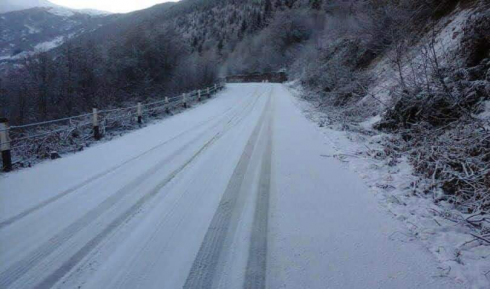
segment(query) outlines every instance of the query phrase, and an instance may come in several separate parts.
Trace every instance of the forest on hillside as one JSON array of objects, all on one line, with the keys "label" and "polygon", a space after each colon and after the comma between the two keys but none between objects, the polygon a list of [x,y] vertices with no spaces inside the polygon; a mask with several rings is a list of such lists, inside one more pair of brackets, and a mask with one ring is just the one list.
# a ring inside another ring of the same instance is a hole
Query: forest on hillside
[{"label": "forest on hillside", "polygon": [[[62,117],[84,112],[95,106],[103,108],[121,105],[126,102],[174,94],[211,83],[217,78],[236,73],[275,70],[292,67],[309,68],[304,62],[315,53],[321,53],[338,41],[349,41],[348,45],[354,53],[363,55],[350,55],[341,68],[348,70],[365,67],[374,59],[386,50],[402,35],[408,40],[407,26],[415,33],[431,19],[435,7],[440,7],[440,13],[451,9],[450,4],[443,5],[436,1],[359,1],[285,0],[245,1],[222,0],[216,1],[201,1],[187,0],[174,5],[164,5],[131,14],[99,29],[70,41],[55,50],[23,59],[14,65],[2,69],[0,87],[2,91],[2,112],[15,124],[19,124]],[[349,78],[342,78],[345,83],[349,82]],[[292,74],[299,69],[292,69]]]},{"label": "forest on hillside", "polygon": [[[121,19],[96,31],[69,41],[58,49],[24,59],[10,67],[2,69],[0,82],[2,111],[14,124],[57,118],[85,112],[95,106],[102,108],[117,106],[127,102],[175,94],[211,83],[217,78],[239,73],[270,71],[288,69],[292,78],[300,78],[311,87],[315,86],[332,95],[336,102],[346,102],[354,95],[362,94],[370,80],[364,71],[373,61],[394,48],[399,62],[403,61],[404,53],[434,23],[454,10],[460,1],[389,1],[377,0],[359,1],[327,0],[201,1],[187,0],[174,5],[153,8]],[[471,54],[466,57],[468,65],[478,64],[485,56],[485,47],[473,47]],[[488,25],[484,22],[473,28],[483,33]],[[477,1],[464,0],[460,5],[474,5]],[[469,39],[473,46],[479,46],[477,39]],[[402,79],[405,88],[411,84]]]}]

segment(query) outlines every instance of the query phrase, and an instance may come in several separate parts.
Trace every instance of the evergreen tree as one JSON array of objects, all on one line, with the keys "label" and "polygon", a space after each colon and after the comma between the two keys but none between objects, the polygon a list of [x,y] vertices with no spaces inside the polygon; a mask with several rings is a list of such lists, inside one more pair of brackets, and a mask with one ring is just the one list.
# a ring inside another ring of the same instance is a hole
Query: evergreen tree
[{"label": "evergreen tree", "polygon": [[320,10],[322,7],[323,1],[321,0],[310,0],[310,5],[311,9],[316,10]]},{"label": "evergreen tree", "polygon": [[285,3],[286,6],[290,9],[292,9],[295,3],[295,0],[286,0]]},{"label": "evergreen tree", "polygon": [[246,20],[244,19],[242,22],[240,30],[240,32],[242,35],[245,34],[246,31],[248,27],[247,24]]},{"label": "evergreen tree", "polygon": [[283,8],[282,4],[283,6],[282,0],[276,0],[275,4],[274,5],[275,9],[277,10],[281,10]]},{"label": "evergreen tree", "polygon": [[219,54],[221,55],[222,50],[224,46],[223,41],[223,39],[221,38],[218,43],[217,47],[218,51]]},{"label": "evergreen tree", "polygon": [[271,0],[265,0],[264,11],[264,17],[266,20],[270,18],[272,15],[272,5]]}]

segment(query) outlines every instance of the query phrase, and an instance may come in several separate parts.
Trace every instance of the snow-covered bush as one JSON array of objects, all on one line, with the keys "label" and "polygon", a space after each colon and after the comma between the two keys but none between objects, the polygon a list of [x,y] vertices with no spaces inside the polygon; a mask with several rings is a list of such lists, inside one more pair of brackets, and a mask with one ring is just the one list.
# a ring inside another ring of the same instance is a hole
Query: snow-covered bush
[{"label": "snow-covered bush", "polygon": [[[400,149],[408,153],[417,173],[426,178],[432,180],[431,186],[424,188],[429,193],[443,192],[435,199],[444,200],[453,204],[465,214],[489,214],[490,210],[490,120],[476,117],[479,107],[490,98],[490,83],[489,78],[490,64],[488,40],[478,35],[485,23],[488,23],[488,13],[467,21],[465,28],[461,50],[456,52],[452,61],[441,61],[435,53],[421,53],[422,57],[417,61],[422,61],[425,73],[417,72],[405,78],[393,92],[394,106],[388,110],[378,128],[397,133],[401,137]],[[484,231],[490,228],[484,217],[467,223]],[[429,48],[423,51],[436,51],[429,43]],[[484,52],[481,47],[487,47]],[[458,56],[461,52],[464,57]]]},{"label": "snow-covered bush", "polygon": [[[386,1],[380,0],[347,5],[347,10],[341,5],[329,5],[329,17],[318,41],[308,44],[290,68],[292,78],[298,79],[309,92],[306,97],[316,102],[328,112],[330,124],[342,129],[359,131],[359,124],[374,116],[382,120],[374,127],[395,136],[385,143],[385,154],[400,157],[407,156],[421,180],[418,190],[434,197],[435,201],[449,203],[462,212],[461,221],[478,231],[483,238],[488,238],[490,224],[487,217],[490,211],[490,120],[477,117],[479,110],[490,98],[490,32],[489,10],[477,1]],[[454,11],[462,20],[457,28],[447,28]],[[471,15],[459,12],[473,8]],[[465,217],[476,215],[481,217],[469,220]]]}]

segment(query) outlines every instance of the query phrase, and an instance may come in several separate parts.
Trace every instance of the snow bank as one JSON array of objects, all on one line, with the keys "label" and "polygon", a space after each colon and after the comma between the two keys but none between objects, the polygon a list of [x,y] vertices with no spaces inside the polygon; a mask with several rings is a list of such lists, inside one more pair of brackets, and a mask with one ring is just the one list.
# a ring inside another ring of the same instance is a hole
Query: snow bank
[{"label": "snow bank", "polygon": [[[452,60],[453,54],[459,47],[463,34],[463,29],[465,21],[476,11],[468,8],[467,10],[460,10],[439,21],[434,30],[434,34],[429,33],[420,39],[417,45],[410,48],[403,59],[404,63],[402,70],[405,78],[409,78],[414,74],[423,74],[424,64],[423,48],[433,41],[434,49],[441,66]],[[394,69],[394,65],[391,58],[394,55],[389,55],[377,61],[371,68],[372,72],[376,77],[367,94],[359,103],[360,105],[380,107],[380,109],[384,109],[379,103],[389,104],[392,100],[392,92],[396,86],[400,85],[399,78],[399,73]],[[376,95],[376,99],[372,98]]]},{"label": "snow bank", "polygon": [[[376,196],[380,204],[406,225],[408,232],[401,232],[394,234],[392,238],[409,243],[418,240],[435,256],[440,263],[441,275],[435,278],[446,276],[451,277],[468,287],[477,289],[490,288],[490,246],[484,246],[473,237],[470,229],[450,220],[452,216],[459,216],[458,212],[450,206],[443,203],[435,204],[433,199],[416,193],[415,188],[422,181],[415,176],[412,167],[406,158],[399,159],[395,161],[384,153],[383,143],[388,136],[371,131],[373,124],[379,120],[379,116],[372,117],[359,125],[361,133],[341,130],[331,127],[324,127],[328,116],[324,113],[318,111],[311,103],[299,99],[295,102],[312,121],[319,124],[319,129],[337,152],[328,156],[341,160],[348,168],[357,172]],[[490,104],[487,100],[485,110],[479,117],[488,117]],[[296,91],[296,95],[302,95]]]}]

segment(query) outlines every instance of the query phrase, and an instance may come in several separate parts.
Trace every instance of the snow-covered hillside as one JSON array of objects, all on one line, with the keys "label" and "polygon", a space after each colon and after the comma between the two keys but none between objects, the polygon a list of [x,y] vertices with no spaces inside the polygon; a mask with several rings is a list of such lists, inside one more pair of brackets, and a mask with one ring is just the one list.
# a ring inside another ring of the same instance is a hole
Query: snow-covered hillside
[{"label": "snow-covered hillside", "polygon": [[59,6],[54,4],[47,0],[2,0],[0,4],[0,13],[5,13],[9,12],[16,11],[33,8],[38,7],[61,7]]},{"label": "snow-covered hillside", "polygon": [[26,56],[52,49],[62,44],[67,40],[88,32],[92,31],[112,21],[114,16],[98,15],[78,11],[57,6],[58,7],[40,7],[0,14],[0,56],[0,63],[4,61],[20,59]]}]

